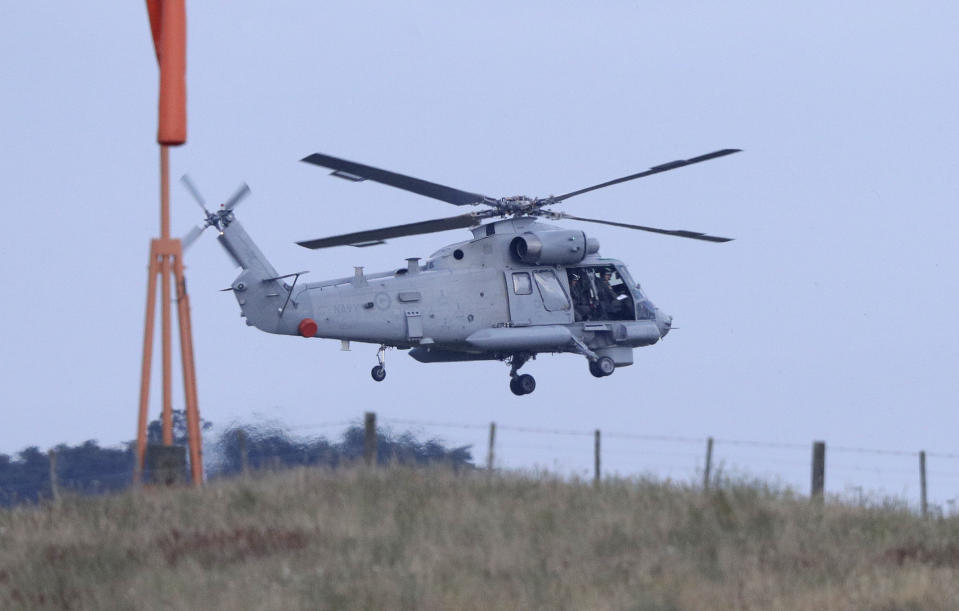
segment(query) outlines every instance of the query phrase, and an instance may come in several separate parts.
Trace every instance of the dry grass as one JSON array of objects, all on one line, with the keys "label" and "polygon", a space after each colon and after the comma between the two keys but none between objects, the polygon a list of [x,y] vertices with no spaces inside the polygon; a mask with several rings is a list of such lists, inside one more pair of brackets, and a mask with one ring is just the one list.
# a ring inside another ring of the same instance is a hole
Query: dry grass
[{"label": "dry grass", "polygon": [[204,490],[150,490],[107,497],[67,499],[58,505],[0,510],[0,609],[392,609],[873,609],[880,611],[958,608],[959,592],[959,519],[924,520],[899,507],[859,507],[830,503],[818,505],[755,485],[728,485],[708,494],[676,486],[631,480],[607,481],[601,486],[543,476],[456,474],[444,469],[299,470],[211,484]]}]

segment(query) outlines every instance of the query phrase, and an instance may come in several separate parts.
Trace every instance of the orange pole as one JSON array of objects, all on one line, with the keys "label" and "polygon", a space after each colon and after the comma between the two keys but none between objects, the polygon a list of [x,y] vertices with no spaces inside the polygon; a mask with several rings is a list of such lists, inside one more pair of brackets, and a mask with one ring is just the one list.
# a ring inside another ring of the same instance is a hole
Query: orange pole
[{"label": "orange pole", "polygon": [[187,343],[187,350],[191,381],[190,388],[191,401],[187,410],[190,439],[189,447],[191,459],[192,479],[196,487],[202,485],[204,475],[202,449],[202,435],[198,405],[198,400],[196,384],[195,365],[192,341],[192,329],[189,314],[189,302],[188,297],[184,307],[186,316],[184,324],[186,329]]},{"label": "orange pole", "polygon": [[134,483],[141,483],[144,464],[147,437],[148,408],[153,347],[153,334],[155,323],[156,287],[156,278],[159,272],[155,241],[151,241],[150,256],[148,267],[148,281],[146,307],[140,395],[137,443],[137,452],[134,476]]},{"label": "orange pole", "polygon": [[170,238],[170,222],[169,199],[170,195],[169,186],[169,147],[165,145],[161,145],[160,150],[160,170],[161,208],[160,213],[161,239],[166,240]]},{"label": "orange pole", "polygon": [[[161,254],[161,322],[162,362],[162,385],[163,395],[162,422],[163,444],[167,446],[173,445],[172,396],[172,353],[171,330],[171,290],[170,283],[171,277],[170,256],[166,243]],[[169,238],[169,147],[161,146],[161,241],[167,242]]]},{"label": "orange pole", "polygon": [[175,248],[179,251],[174,260],[174,270],[177,286],[178,321],[179,325],[181,354],[188,435],[188,442],[190,454],[191,476],[194,486],[198,487],[202,485],[203,479],[202,452],[202,441],[199,417],[194,358],[193,351],[189,303],[182,259],[182,247],[179,240],[174,240]]}]

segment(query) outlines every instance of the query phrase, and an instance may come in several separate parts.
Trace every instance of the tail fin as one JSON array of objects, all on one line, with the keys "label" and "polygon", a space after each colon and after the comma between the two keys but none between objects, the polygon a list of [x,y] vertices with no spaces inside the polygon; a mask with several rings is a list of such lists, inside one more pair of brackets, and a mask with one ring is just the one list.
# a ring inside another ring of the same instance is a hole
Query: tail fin
[{"label": "tail fin", "polygon": [[293,287],[283,282],[276,270],[266,258],[232,213],[224,217],[218,240],[235,264],[243,269],[242,273],[234,280],[231,287],[247,323],[269,333],[288,334],[298,334],[297,326],[301,319],[312,314],[312,309],[305,289],[299,289],[296,295],[292,294]]},{"label": "tail fin", "polygon": [[235,264],[245,271],[249,271],[261,278],[273,278],[279,275],[232,213],[225,221],[218,240]]}]

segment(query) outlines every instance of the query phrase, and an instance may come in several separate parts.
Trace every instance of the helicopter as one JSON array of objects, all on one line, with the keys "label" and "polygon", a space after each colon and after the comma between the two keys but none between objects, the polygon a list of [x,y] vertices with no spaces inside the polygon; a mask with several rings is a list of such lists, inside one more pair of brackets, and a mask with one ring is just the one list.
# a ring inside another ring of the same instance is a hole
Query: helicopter
[{"label": "helicopter", "polygon": [[236,218],[235,206],[251,192],[245,183],[216,211],[208,210],[202,195],[187,175],[181,180],[205,213],[203,224],[193,228],[183,241],[186,248],[209,226],[218,230],[218,241],[241,272],[226,290],[233,293],[247,324],[269,333],[339,340],[346,351],[352,342],[379,344],[371,377],[379,383],[386,378],[386,348],[406,349],[411,357],[423,363],[499,360],[509,365],[509,388],[516,396],[531,394],[537,386],[532,375],[518,372],[530,360],[543,353],[573,353],[586,358],[589,372],[597,378],[609,376],[618,368],[633,364],[633,348],[655,344],[672,330],[672,317],[653,305],[622,261],[599,256],[599,241],[580,230],[565,229],[542,221],[581,221],[717,243],[732,239],[689,230],[672,230],[577,216],[553,210],[549,207],[591,191],[736,153],[741,149],[724,149],[691,158],[664,163],[634,174],[559,195],[540,198],[521,196],[493,198],[319,153],[310,154],[300,161],[332,170],[331,175],[354,182],[372,181],[459,206],[483,206],[478,210],[454,216],[296,242],[307,249],[320,249],[338,246],[370,247],[398,237],[469,228],[473,238],[444,246],[424,260],[412,256],[398,269],[370,274],[355,266],[353,276],[297,284],[302,272],[279,275]]}]

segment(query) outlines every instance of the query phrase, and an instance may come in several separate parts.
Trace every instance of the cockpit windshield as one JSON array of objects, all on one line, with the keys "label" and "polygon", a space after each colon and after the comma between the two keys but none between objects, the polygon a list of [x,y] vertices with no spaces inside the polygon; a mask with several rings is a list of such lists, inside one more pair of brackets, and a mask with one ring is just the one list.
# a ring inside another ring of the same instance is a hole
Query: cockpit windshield
[{"label": "cockpit windshield", "polygon": [[625,266],[620,266],[616,269],[622,277],[624,282],[631,290],[635,298],[635,308],[636,320],[655,320],[655,314],[656,308],[648,298],[638,283],[633,280],[629,272]]},{"label": "cockpit windshield", "polygon": [[655,313],[656,309],[652,302],[650,301],[641,287],[638,283],[633,282],[626,269],[621,267],[621,271],[631,287],[633,292],[636,297],[636,320],[655,320]]},{"label": "cockpit windshield", "polygon": [[644,297],[636,302],[636,316],[637,320],[655,320],[655,307],[649,299]]}]

